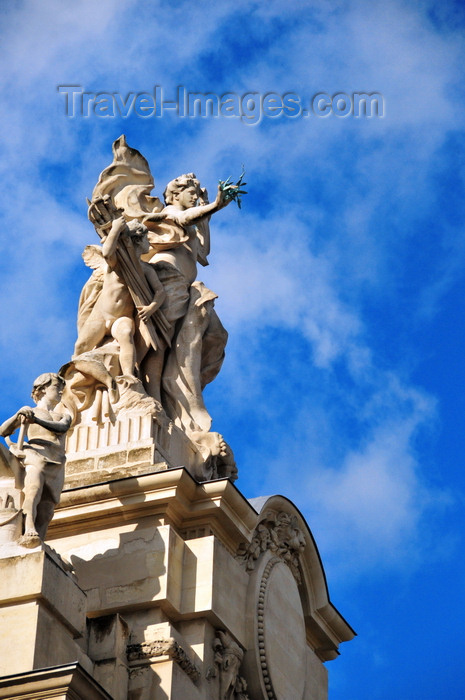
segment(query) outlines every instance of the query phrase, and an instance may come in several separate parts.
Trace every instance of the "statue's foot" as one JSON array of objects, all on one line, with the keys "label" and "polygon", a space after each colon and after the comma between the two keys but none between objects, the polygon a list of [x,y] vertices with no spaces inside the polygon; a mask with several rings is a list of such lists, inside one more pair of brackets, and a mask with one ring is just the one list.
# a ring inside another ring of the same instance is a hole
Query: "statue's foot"
[{"label": "statue's foot", "polygon": [[19,540],[19,544],[28,548],[35,548],[41,544],[41,540],[36,530],[27,530],[24,534]]},{"label": "statue's foot", "polygon": [[141,380],[134,374],[122,374],[115,377],[116,384],[122,385],[125,387],[129,387],[135,385],[142,385]]},{"label": "statue's foot", "polygon": [[231,449],[224,439],[222,435],[219,435],[220,440],[219,441],[219,456],[222,457],[226,457],[230,455],[231,453]]}]

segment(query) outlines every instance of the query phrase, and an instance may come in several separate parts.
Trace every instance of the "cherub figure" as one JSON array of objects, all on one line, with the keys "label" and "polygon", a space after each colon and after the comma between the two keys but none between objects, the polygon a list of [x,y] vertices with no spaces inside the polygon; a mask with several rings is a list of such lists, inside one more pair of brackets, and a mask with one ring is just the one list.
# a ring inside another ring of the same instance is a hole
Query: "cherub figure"
[{"label": "cherub figure", "polygon": [[[24,546],[34,547],[44,540],[49,524],[53,516],[55,507],[59,501],[64,482],[65,450],[65,436],[71,424],[71,416],[64,410],[58,411],[54,410],[60,402],[65,383],[61,376],[54,373],[46,373],[40,375],[34,382],[31,395],[36,404],[35,408],[24,406],[0,426],[0,436],[7,437],[23,426],[20,432],[20,438],[17,445],[10,443],[11,460],[15,462],[11,470],[17,473],[18,464],[25,472],[23,489],[24,499],[22,509],[25,516],[24,534],[20,541]],[[22,444],[25,432],[27,436],[27,443]]]},{"label": "cherub figure", "polygon": [[[83,258],[87,265],[95,270],[93,277],[99,282],[97,294],[81,297],[79,316],[79,334],[75,345],[74,356],[93,350],[110,334],[119,344],[119,359],[122,375],[136,376],[136,351],[134,339],[136,323],[146,324],[165,298],[165,293],[156,273],[152,266],[140,261],[140,256],[149,251],[146,226],[134,220],[127,223],[121,215],[112,221],[108,234],[102,239],[103,245],[90,245],[85,248]],[[123,273],[117,253],[119,245],[123,236],[128,237],[135,255],[134,260],[139,265],[144,278],[141,282],[149,287],[153,296],[149,304],[136,304],[134,298],[134,290],[129,286],[127,277]]]}]

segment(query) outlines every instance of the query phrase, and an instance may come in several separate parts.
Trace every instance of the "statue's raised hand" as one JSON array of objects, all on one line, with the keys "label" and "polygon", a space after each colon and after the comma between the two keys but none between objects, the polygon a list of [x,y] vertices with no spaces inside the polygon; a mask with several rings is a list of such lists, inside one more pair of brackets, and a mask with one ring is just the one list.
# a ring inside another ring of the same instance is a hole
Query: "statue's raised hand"
[{"label": "statue's raised hand", "polygon": [[17,417],[20,418],[22,423],[26,423],[26,424],[34,422],[34,412],[32,408],[27,406],[23,407],[17,411]]},{"label": "statue's raised hand", "polygon": [[[247,194],[247,191],[240,189],[247,184],[243,180],[245,172],[244,167],[243,168],[240,177],[234,185],[231,181],[231,177],[229,177],[224,181],[220,180],[219,183],[218,194],[216,200],[217,205],[221,208],[227,205],[231,201],[235,201],[240,209],[241,207],[241,199],[242,195]],[[219,196],[221,190],[221,199]]]},{"label": "statue's raised hand", "polygon": [[234,195],[233,190],[238,188],[234,185],[228,185],[227,188],[224,188],[219,184],[216,197],[215,202],[218,208],[223,208],[227,206],[234,199]]}]

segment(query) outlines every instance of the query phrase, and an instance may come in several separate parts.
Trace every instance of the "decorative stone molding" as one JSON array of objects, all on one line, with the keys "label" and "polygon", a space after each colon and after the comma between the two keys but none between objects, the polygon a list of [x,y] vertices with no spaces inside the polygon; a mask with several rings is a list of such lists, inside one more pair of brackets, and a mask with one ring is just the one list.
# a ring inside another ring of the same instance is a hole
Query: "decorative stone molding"
[{"label": "decorative stone molding", "polygon": [[247,684],[244,678],[239,673],[244,655],[242,648],[234,641],[230,635],[222,630],[217,630],[212,646],[215,653],[214,659],[215,663],[215,668],[210,668],[207,672],[207,681],[215,677],[219,674],[219,700],[250,700],[247,691]]},{"label": "decorative stone molding", "polygon": [[252,576],[253,588],[249,601],[251,618],[253,614],[253,624],[251,624],[244,669],[249,680],[251,693],[255,696],[269,700],[288,700],[301,699],[308,696],[304,692],[307,680],[306,628],[304,615],[301,603],[298,584],[291,571],[282,558],[267,551],[257,566],[256,575]]},{"label": "decorative stone molding", "polygon": [[198,681],[200,677],[200,671],[193,661],[189,657],[185,651],[174,638],[162,639],[136,644],[127,645],[127,656],[129,661],[137,661],[167,655],[181,667],[193,681]]},{"label": "decorative stone molding", "polygon": [[212,528],[208,525],[204,526],[186,529],[181,531],[180,534],[183,539],[186,540],[201,538],[210,536],[214,534]]},{"label": "decorative stone molding", "polygon": [[268,550],[279,557],[287,564],[299,584],[301,583],[299,560],[299,555],[305,547],[305,537],[303,531],[297,526],[297,517],[283,511],[276,514],[270,511],[266,513],[256,528],[251,543],[243,543],[239,546],[236,558],[246,564],[247,571],[252,571],[255,567],[255,563],[261,554]]},{"label": "decorative stone molding", "polygon": [[271,700],[276,700],[276,696],[273,687],[268,667],[265,648],[264,620],[265,600],[267,584],[272,570],[276,564],[282,561],[276,557],[270,560],[266,566],[261,579],[257,607],[257,637],[260,659],[260,666],[267,696]]}]

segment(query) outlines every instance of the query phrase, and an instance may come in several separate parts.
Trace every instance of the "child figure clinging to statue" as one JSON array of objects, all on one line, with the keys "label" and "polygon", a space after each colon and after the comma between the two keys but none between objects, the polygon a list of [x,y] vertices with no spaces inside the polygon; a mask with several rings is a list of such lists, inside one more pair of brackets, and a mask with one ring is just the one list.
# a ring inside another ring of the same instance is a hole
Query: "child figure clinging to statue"
[{"label": "child figure clinging to statue", "polygon": [[[87,302],[86,297],[87,289],[81,296],[78,318],[79,335],[75,345],[74,357],[95,349],[108,336],[113,337],[119,344],[119,359],[122,375],[134,376],[136,372],[136,350],[134,336],[137,325],[144,327],[165,299],[165,293],[154,269],[147,263],[140,261],[140,256],[149,250],[146,227],[137,221],[126,222],[121,215],[112,221],[111,228],[102,240],[102,246],[93,245],[87,246],[83,254],[86,264],[94,269],[101,280],[101,286],[96,296],[91,293]],[[137,268],[133,271],[133,278],[122,268],[117,253],[121,240],[124,236],[128,237],[135,253]],[[148,304],[135,305],[131,289],[134,279],[134,271],[139,283],[146,287],[152,298]],[[148,347],[151,342],[144,337]]]},{"label": "child figure clinging to statue", "polygon": [[71,424],[71,416],[64,410],[54,411],[60,402],[65,383],[61,376],[54,373],[46,373],[40,375],[34,382],[31,395],[37,407],[24,406],[0,426],[0,436],[7,437],[23,424],[28,441],[22,445],[22,438],[17,445],[10,444],[10,463],[12,470],[18,474],[18,465],[21,472],[24,468],[24,485],[22,489],[24,496],[22,508],[25,517],[24,534],[20,541],[24,546],[34,547],[44,540],[48,526],[53,516],[55,507],[59,501],[64,482],[65,450],[65,435]]}]

